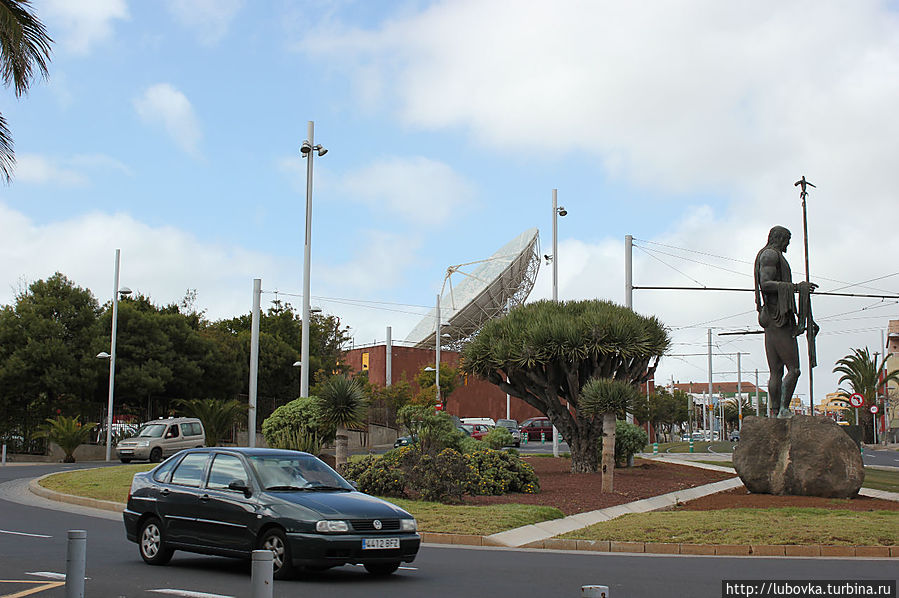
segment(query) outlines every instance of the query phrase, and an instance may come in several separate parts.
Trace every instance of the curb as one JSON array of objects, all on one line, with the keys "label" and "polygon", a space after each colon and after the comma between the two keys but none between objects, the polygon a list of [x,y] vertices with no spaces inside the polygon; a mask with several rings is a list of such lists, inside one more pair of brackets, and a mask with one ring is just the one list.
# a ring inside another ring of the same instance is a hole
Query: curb
[{"label": "curb", "polygon": [[34,494],[50,500],[109,511],[121,513],[125,509],[126,505],[122,503],[72,495],[59,492],[45,488],[39,484],[42,479],[59,472],[56,472],[35,478],[29,481],[29,491]]}]

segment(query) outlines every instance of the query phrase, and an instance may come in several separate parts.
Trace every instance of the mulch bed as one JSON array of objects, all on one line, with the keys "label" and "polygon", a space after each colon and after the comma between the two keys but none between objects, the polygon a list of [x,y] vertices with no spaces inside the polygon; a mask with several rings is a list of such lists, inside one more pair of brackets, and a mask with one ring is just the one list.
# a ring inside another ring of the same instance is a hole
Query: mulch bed
[{"label": "mulch bed", "polygon": [[700,498],[683,504],[676,510],[690,510],[703,511],[733,508],[768,508],[801,507],[841,510],[862,511],[875,511],[880,510],[899,511],[899,502],[860,496],[849,499],[840,499],[798,496],[780,496],[760,494],[749,494],[743,486],[731,490]]},{"label": "mulch bed", "polygon": [[601,509],[679,490],[711,483],[734,477],[733,474],[674,464],[662,463],[637,459],[634,468],[617,468],[614,473],[614,493],[601,493],[601,474],[574,474],[570,472],[571,460],[565,458],[523,457],[533,467],[539,478],[541,490],[539,494],[525,494],[515,493],[497,496],[484,496],[466,497],[463,503],[477,505],[513,503],[552,506],[559,508],[566,516]]}]

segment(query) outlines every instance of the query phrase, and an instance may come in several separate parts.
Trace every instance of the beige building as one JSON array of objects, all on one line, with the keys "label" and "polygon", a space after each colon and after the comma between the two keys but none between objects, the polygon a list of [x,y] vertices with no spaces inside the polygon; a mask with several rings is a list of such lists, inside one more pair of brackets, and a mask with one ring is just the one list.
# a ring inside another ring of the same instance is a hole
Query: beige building
[{"label": "beige building", "polygon": [[[899,320],[889,320],[886,351],[887,356],[886,365],[886,371],[891,372],[899,370]],[[899,433],[899,384],[892,380],[888,385],[888,404],[886,409],[889,421],[889,426],[893,436],[892,441],[896,441],[897,433]]]}]

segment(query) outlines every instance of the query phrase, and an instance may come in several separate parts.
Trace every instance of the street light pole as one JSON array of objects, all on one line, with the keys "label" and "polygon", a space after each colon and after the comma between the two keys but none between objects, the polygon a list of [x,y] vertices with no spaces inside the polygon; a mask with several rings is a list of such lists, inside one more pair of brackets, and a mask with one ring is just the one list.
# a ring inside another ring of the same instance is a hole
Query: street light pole
[{"label": "street light pole", "polygon": [[440,368],[441,346],[441,316],[440,293],[437,294],[436,308],[437,318],[436,317],[435,340],[435,347],[436,367],[435,371],[436,399],[438,404],[441,404],[440,381]]},{"label": "street light pole", "polygon": [[112,427],[113,419],[114,395],[115,361],[116,357],[117,323],[118,300],[119,294],[130,294],[132,290],[125,288],[120,290],[119,285],[120,259],[120,249],[116,249],[115,256],[113,306],[110,353],[108,356],[101,352],[98,356],[99,358],[108,357],[110,363],[109,368],[109,380],[107,414],[106,435],[106,449],[105,460],[110,462],[111,458]]},{"label": "street light pole", "polygon": [[307,136],[300,149],[301,155],[307,159],[306,206],[303,287],[301,358],[301,372],[300,397],[307,397],[309,389],[309,366],[310,362],[309,347],[310,325],[310,279],[311,245],[312,200],[313,178],[313,154],[317,152],[320,157],[328,152],[320,145],[314,145],[314,121],[308,121]]},{"label": "street light pole", "polygon": [[[553,243],[552,263],[553,269],[553,275],[552,296],[553,302],[558,302],[558,261],[557,257],[558,253],[557,241],[558,233],[558,216],[565,216],[567,212],[564,207],[559,208],[557,198],[557,189],[552,189],[552,221]],[[559,458],[559,436],[557,428],[554,424],[552,429],[553,439],[552,443],[553,449],[553,456]]]}]

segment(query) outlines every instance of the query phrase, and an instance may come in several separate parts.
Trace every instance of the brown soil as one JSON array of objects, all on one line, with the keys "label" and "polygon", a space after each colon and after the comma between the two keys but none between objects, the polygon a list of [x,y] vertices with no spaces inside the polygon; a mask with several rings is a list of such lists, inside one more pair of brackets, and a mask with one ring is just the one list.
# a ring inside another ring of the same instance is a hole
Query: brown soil
[{"label": "brown soil", "polygon": [[749,494],[743,486],[731,490],[693,500],[678,507],[678,510],[695,510],[699,511],[716,510],[730,508],[762,508],[803,507],[840,510],[863,511],[887,510],[894,511],[899,511],[899,502],[860,496],[850,499],[838,499],[814,497],[792,496],[781,496],[758,494]]},{"label": "brown soil", "polygon": [[559,508],[566,516],[613,506],[679,490],[706,484],[734,477],[734,474],[714,471],[681,465],[655,462],[637,459],[635,467],[616,469],[614,473],[614,493],[601,493],[601,474],[574,474],[570,472],[571,462],[566,458],[524,457],[526,461],[532,466],[539,477],[541,492],[537,494],[522,494],[516,493],[497,496],[465,497],[465,504],[493,504],[514,503],[553,506]]}]

